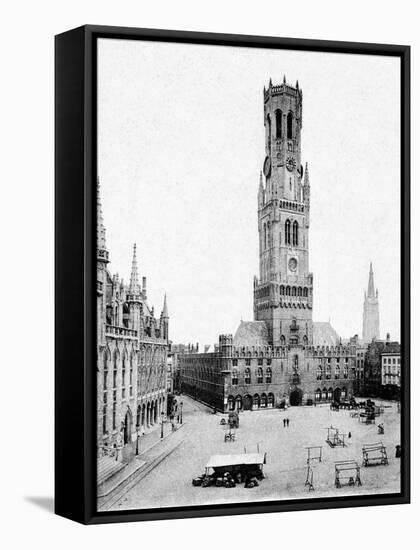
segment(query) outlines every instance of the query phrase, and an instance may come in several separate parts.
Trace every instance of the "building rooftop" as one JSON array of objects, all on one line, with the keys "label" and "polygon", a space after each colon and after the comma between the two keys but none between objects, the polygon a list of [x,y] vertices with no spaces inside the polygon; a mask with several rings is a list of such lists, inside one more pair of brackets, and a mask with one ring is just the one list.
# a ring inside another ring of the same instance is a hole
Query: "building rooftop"
[{"label": "building rooftop", "polygon": [[329,322],[313,322],[313,346],[337,346],[340,342],[340,338],[338,334]]},{"label": "building rooftop", "polygon": [[263,321],[250,321],[252,322],[241,321],[239,326],[234,336],[233,341],[233,346],[264,346],[268,345],[268,333],[266,323]]}]

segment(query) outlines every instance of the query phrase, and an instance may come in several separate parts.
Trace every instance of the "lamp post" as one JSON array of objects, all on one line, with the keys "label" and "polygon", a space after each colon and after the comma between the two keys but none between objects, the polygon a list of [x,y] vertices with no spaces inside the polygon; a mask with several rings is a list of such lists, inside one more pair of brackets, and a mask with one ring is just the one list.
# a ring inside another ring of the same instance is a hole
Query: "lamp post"
[{"label": "lamp post", "polygon": [[135,455],[138,456],[139,452],[139,428],[140,428],[139,424],[136,424],[136,448]]},{"label": "lamp post", "polygon": [[180,405],[180,423],[181,425],[183,421],[182,417],[182,413],[183,403],[181,400]]},{"label": "lamp post", "polygon": [[164,417],[164,413],[162,410],[161,415],[161,439],[163,439],[163,425]]}]

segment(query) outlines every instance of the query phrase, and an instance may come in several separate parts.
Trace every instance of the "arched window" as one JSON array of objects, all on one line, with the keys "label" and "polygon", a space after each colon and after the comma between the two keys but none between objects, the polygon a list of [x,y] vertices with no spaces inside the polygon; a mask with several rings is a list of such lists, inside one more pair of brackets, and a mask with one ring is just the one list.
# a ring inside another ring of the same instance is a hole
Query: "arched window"
[{"label": "arched window", "polygon": [[295,220],[293,223],[293,244],[294,246],[298,246],[298,222]]},{"label": "arched window", "polygon": [[283,346],[286,344],[286,339],[284,335],[281,335],[280,340],[280,345]]},{"label": "arched window", "polygon": [[316,375],[317,380],[321,380],[322,378],[322,367],[320,364],[317,368],[317,377]]},{"label": "arched window", "polygon": [[230,395],[228,398],[228,409],[229,411],[233,411],[235,408],[235,402],[234,397]]},{"label": "arched window", "polygon": [[348,378],[349,368],[348,364],[346,363],[344,366],[344,379],[347,379]]},{"label": "arched window", "polygon": [[305,287],[303,290],[303,296],[306,297],[308,296],[308,289]]},{"label": "arched window", "polygon": [[306,335],[304,335],[302,340],[302,344],[305,346],[309,345],[308,344],[308,339]]},{"label": "arched window", "polygon": [[302,288],[300,287],[298,287],[297,291],[297,295],[300,296],[302,296]]},{"label": "arched window", "polygon": [[337,363],[335,369],[335,379],[339,379],[340,377],[340,368],[339,363]]},{"label": "arched window", "polygon": [[282,130],[282,111],[279,109],[275,111],[276,129],[276,138],[279,139],[281,138]]},{"label": "arched window", "polygon": [[347,389],[345,388],[344,387],[341,391],[341,399],[346,399],[347,397]]},{"label": "arched window", "polygon": [[291,243],[290,237],[292,236],[290,235],[291,229],[291,223],[289,219],[287,219],[285,223],[285,243],[290,245]]},{"label": "arched window", "polygon": [[327,398],[328,400],[332,400],[333,396],[333,389],[330,387],[328,390]]},{"label": "arched window", "polygon": [[254,394],[253,399],[253,408],[259,408],[260,404],[260,399],[258,394]]},{"label": "arched window", "polygon": [[327,398],[327,389],[325,388],[323,388],[322,393],[322,400],[326,400]]},{"label": "arched window", "polygon": [[274,406],[274,395],[273,393],[269,393],[268,396],[267,404],[268,408],[273,408]]},{"label": "arched window", "polygon": [[284,287],[282,284],[280,287],[280,295],[284,295]]},{"label": "arched window", "polygon": [[237,395],[236,398],[236,407],[237,411],[242,410],[242,397],[239,395]]},{"label": "arched window", "polygon": [[292,296],[296,296],[296,287],[292,287],[291,294]]},{"label": "arched window", "polygon": [[317,401],[317,402],[321,400],[321,390],[318,388],[315,392],[315,401]]},{"label": "arched window", "polygon": [[232,374],[232,385],[238,385],[238,373],[237,369],[233,369]]},{"label": "arched window", "polygon": [[117,386],[117,373],[118,365],[117,367],[118,358],[118,354],[117,349],[114,353],[113,372],[113,388],[116,388]]},{"label": "arched window", "polygon": [[286,289],[286,295],[290,296],[290,286],[287,286]]},{"label": "arched window", "polygon": [[287,137],[288,139],[292,139],[293,137],[293,116],[292,112],[289,112],[287,116]]},{"label": "arched window", "polygon": [[262,408],[266,408],[267,406],[267,398],[266,394],[263,393],[261,396],[260,403],[260,407]]},{"label": "arched window", "polygon": [[244,374],[244,380],[245,384],[251,384],[251,370],[250,368],[246,368]]},{"label": "arched window", "polygon": [[271,149],[271,119],[269,113],[267,116],[267,145],[269,152]]},{"label": "arched window", "polygon": [[257,371],[257,383],[259,384],[263,383],[263,370],[260,366]]},{"label": "arched window", "polygon": [[271,368],[267,368],[266,371],[266,382],[267,384],[271,384],[272,380],[272,370]]},{"label": "arched window", "polygon": [[331,366],[328,364],[326,367],[326,376],[325,376],[327,380],[331,379]]}]

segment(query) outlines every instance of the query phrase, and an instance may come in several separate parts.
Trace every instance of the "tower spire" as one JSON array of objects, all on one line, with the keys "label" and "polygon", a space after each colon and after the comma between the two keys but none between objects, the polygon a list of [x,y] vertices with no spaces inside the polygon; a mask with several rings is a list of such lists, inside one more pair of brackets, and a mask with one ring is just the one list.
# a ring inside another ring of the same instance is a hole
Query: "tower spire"
[{"label": "tower spire", "polygon": [[129,290],[130,294],[137,295],[138,295],[140,291],[139,288],[138,275],[138,271],[136,253],[136,243],[134,243],[133,250],[133,254],[132,265],[130,281]]},{"label": "tower spire", "polygon": [[367,292],[368,297],[375,297],[374,277],[373,273],[372,262],[370,262],[369,280],[368,285],[368,294]]}]

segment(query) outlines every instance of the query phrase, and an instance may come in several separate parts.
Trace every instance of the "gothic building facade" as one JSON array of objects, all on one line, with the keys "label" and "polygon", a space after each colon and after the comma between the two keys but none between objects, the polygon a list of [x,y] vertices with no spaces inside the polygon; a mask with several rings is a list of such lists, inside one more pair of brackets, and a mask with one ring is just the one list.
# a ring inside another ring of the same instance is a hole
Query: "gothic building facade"
[{"label": "gothic building facade", "polygon": [[98,181],[97,188],[97,443],[99,452],[105,447],[123,447],[128,454],[138,434],[142,435],[159,423],[166,413],[167,391],[167,354],[169,346],[169,318],[165,295],[162,311],[158,319],[154,312],[154,308],[148,305],[147,298],[146,278],[144,276],[140,286],[136,253],[136,245],[134,245],[130,280],[128,286],[119,278],[118,274],[112,275],[108,269],[109,255],[106,245],[105,232],[100,201]]},{"label": "gothic building facade", "polygon": [[371,262],[370,267],[367,294],[366,291],[364,296],[363,317],[363,331],[362,336],[364,344],[367,344],[380,337],[379,330],[379,306],[378,289],[375,290],[373,270]]},{"label": "gothic building facade", "polygon": [[356,344],[352,341],[344,346],[329,323],[314,323],[312,319],[313,305],[313,275],[309,269],[310,185],[308,166],[303,167],[301,151],[302,109],[303,94],[298,84],[291,86],[284,80],[282,84],[273,86],[272,81],[263,92],[265,139],[265,157],[258,190],[259,276],[255,277],[253,286],[254,306],[254,321],[241,323],[235,335],[221,335],[213,353],[196,354],[188,352],[181,357],[181,378],[184,391],[222,410],[266,408],[287,404],[296,405],[304,403],[345,399],[352,396],[356,372]]}]

